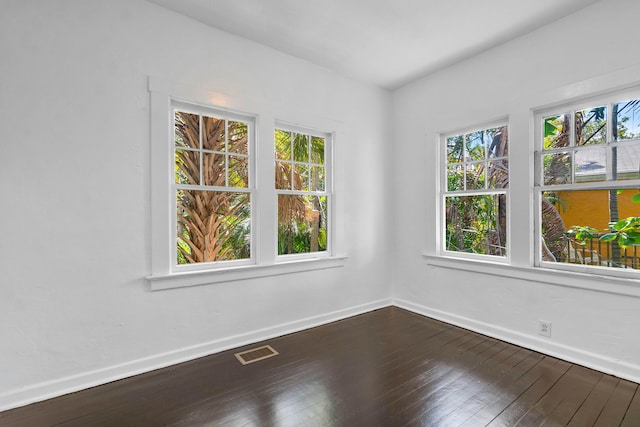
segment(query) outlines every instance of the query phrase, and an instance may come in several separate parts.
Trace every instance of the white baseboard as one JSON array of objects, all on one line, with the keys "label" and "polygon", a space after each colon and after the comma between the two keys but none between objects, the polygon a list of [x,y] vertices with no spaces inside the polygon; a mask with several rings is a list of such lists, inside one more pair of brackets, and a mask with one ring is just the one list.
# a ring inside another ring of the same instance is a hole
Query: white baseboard
[{"label": "white baseboard", "polygon": [[610,357],[582,350],[508,329],[399,299],[384,299],[352,307],[225,338],[108,367],[33,385],[0,394],[0,411],[11,409],[96,386],[235,348],[307,329],[393,305],[421,315],[451,324],[545,354],[635,382],[640,382],[640,366],[621,361]]},{"label": "white baseboard", "polygon": [[640,366],[621,361],[614,358],[568,346],[542,338],[525,334],[506,328],[478,321],[400,299],[393,299],[393,305],[421,315],[435,319],[504,341],[570,362],[635,382],[640,382]]},{"label": "white baseboard", "polygon": [[0,411],[11,409],[107,383],[213,354],[238,347],[296,332],[389,306],[391,305],[391,299],[385,299],[298,320],[213,341],[124,363],[71,376],[28,386],[0,394]]}]

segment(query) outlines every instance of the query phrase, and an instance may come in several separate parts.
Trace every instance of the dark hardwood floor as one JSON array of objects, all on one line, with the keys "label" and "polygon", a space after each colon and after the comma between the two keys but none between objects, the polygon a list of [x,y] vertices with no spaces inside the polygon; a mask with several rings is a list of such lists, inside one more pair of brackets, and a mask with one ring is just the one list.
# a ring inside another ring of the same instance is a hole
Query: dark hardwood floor
[{"label": "dark hardwood floor", "polygon": [[202,426],[514,426],[640,426],[640,395],[638,384],[614,377],[411,313],[398,308],[386,308],[338,322],[267,341],[280,355],[244,366],[234,357],[234,353],[253,348],[258,344],[222,353],[20,408],[0,413],[0,426]]}]

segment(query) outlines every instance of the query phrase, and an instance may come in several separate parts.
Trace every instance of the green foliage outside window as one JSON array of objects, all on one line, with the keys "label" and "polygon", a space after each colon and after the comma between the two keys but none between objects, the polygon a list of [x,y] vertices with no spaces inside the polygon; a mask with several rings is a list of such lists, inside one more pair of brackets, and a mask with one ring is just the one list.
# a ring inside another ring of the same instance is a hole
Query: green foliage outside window
[{"label": "green foliage outside window", "polygon": [[327,237],[328,211],[328,197],[324,193],[327,189],[326,179],[325,150],[327,141],[322,137],[276,128],[274,137],[275,147],[275,190],[286,190],[287,194],[278,193],[278,255],[320,252],[328,251]]},{"label": "green foliage outside window", "polygon": [[445,208],[445,240],[444,249],[449,251],[501,256],[506,256],[506,189],[508,185],[508,128],[504,126],[479,130],[446,138],[446,183],[444,200]]}]

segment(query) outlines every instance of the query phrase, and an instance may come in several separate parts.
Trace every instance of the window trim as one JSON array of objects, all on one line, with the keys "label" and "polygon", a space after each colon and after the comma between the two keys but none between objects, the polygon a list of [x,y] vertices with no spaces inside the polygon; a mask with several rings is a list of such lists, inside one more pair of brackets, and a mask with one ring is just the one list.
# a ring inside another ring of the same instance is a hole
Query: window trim
[{"label": "window trim", "polygon": [[[615,88],[595,94],[588,95],[556,104],[552,106],[533,110],[533,129],[534,147],[533,151],[534,169],[534,181],[532,186],[534,205],[533,268],[543,271],[560,271],[580,275],[586,274],[601,278],[640,281],[640,270],[631,270],[604,266],[586,265],[546,261],[542,260],[542,219],[541,201],[543,192],[550,191],[606,190],[613,189],[640,189],[640,179],[618,180],[610,180],[611,173],[607,168],[606,175],[608,180],[565,184],[549,185],[544,185],[544,172],[542,166],[542,156],[545,151],[553,154],[554,150],[543,150],[544,140],[543,136],[544,118],[567,113],[571,114],[570,138],[572,143],[566,150],[571,152],[573,159],[576,151],[575,141],[575,112],[601,105],[607,106],[606,143],[584,148],[582,151],[602,147],[607,147],[606,157],[610,157],[608,147],[617,146],[627,141],[611,141],[612,125],[611,119],[612,110],[611,105],[631,99],[640,99],[640,85],[636,84],[625,88]],[[572,182],[575,173],[572,167]]]},{"label": "window trim", "polygon": [[[149,102],[149,160],[145,165],[149,171],[146,186],[150,190],[148,213],[150,219],[147,231],[150,255],[149,264],[150,271],[146,278],[151,291],[210,284],[341,267],[348,262],[346,239],[335,239],[345,233],[343,200],[344,176],[343,164],[333,161],[333,201],[332,254],[323,257],[277,260],[270,243],[277,230],[272,212],[277,212],[277,207],[271,206],[275,192],[273,181],[274,159],[273,138],[276,121],[283,123],[309,123],[308,129],[332,129],[333,153],[332,159],[339,158],[344,149],[335,143],[344,135],[344,125],[341,121],[308,113],[297,105],[270,104],[263,100],[242,96],[233,96],[219,90],[204,88],[200,85],[174,81],[149,75],[148,80]],[[255,117],[255,206],[256,212],[253,216],[259,225],[260,232],[255,234],[255,246],[251,249],[255,256],[255,263],[248,265],[227,265],[220,268],[177,272],[171,270],[171,251],[176,249],[169,243],[175,215],[168,207],[171,201],[169,189],[175,180],[172,170],[173,162],[173,118],[171,104],[171,99],[198,106],[219,108],[232,113]]]},{"label": "window trim", "polygon": [[[425,263],[430,266],[455,270],[472,272],[476,274],[484,274],[501,277],[566,287],[582,289],[598,292],[636,297],[640,297],[640,290],[637,279],[633,278],[617,277],[599,274],[599,271],[571,271],[549,268],[540,268],[532,266],[515,266],[510,264],[474,259],[462,259],[458,257],[453,257],[429,254],[425,252],[422,256]],[[605,281],[607,286],[602,286]]]},{"label": "window trim", "polygon": [[[437,204],[438,210],[438,229],[436,245],[436,253],[443,258],[451,258],[465,260],[474,260],[484,262],[500,264],[511,264],[511,245],[510,194],[510,185],[506,188],[467,190],[452,192],[446,188],[448,180],[447,173],[448,169],[446,143],[447,139],[452,136],[468,134],[477,131],[491,129],[499,127],[506,127],[510,132],[508,115],[500,118],[487,121],[471,126],[462,127],[454,130],[438,133],[436,137],[437,145],[436,153],[437,177],[436,183],[438,192]],[[446,197],[452,195],[463,196],[498,195],[503,193],[506,197],[506,209],[507,213],[506,224],[506,233],[505,256],[483,254],[446,250]],[[498,159],[506,158],[510,165],[511,149],[506,156]],[[483,162],[487,163],[490,161],[487,157]],[[511,137],[509,134],[509,145]],[[509,166],[509,176],[511,175]],[[467,163],[463,161],[463,165]]]},{"label": "window trim", "polygon": [[283,275],[305,272],[338,268],[345,266],[348,256],[332,256],[330,257],[299,259],[271,264],[257,264],[207,270],[191,271],[162,275],[151,275],[147,277],[152,291],[168,290],[169,289],[205,285]]},{"label": "window trim", "polygon": [[[432,209],[436,230],[433,234],[429,233],[426,240],[428,248],[422,255],[425,264],[440,268],[483,273],[526,281],[531,281],[551,286],[566,286],[598,292],[640,297],[640,278],[623,278],[610,275],[543,268],[535,265],[535,244],[534,239],[538,232],[535,228],[534,174],[535,142],[535,112],[549,110],[561,104],[565,105],[601,95],[632,90],[640,86],[640,65],[635,64],[602,74],[532,92],[523,91],[510,102],[505,101],[492,110],[509,118],[511,139],[518,138],[519,145],[511,145],[510,154],[518,154],[511,158],[510,166],[517,164],[522,172],[516,175],[510,173],[510,186],[513,191],[510,200],[510,214],[515,207],[511,201],[518,201],[518,206],[528,204],[527,215],[514,217],[518,230],[512,230],[510,225],[508,231],[520,238],[516,245],[511,236],[510,263],[499,263],[476,259],[470,260],[446,256],[441,253],[441,240],[439,231],[442,226],[440,209],[441,131],[428,134],[427,144],[434,147],[427,163],[433,165],[434,184],[430,186],[435,202]],[[458,127],[454,123],[450,128]]]}]

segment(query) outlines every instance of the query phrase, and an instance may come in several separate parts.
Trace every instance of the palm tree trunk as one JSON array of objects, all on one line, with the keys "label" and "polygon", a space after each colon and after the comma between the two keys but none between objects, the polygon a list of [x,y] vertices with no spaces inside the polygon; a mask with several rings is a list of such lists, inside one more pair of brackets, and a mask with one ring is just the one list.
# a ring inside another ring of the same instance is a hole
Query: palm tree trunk
[{"label": "palm tree trunk", "polygon": [[542,225],[544,232],[542,238],[542,260],[554,262],[558,259],[562,259],[562,255],[565,250],[565,238],[566,226],[562,217],[554,205],[542,196],[541,203]]},{"label": "palm tree trunk", "polygon": [[[609,190],[609,218],[610,222],[618,222],[619,220],[618,197],[617,190],[613,189],[614,190]],[[621,266],[621,249],[616,241],[611,241],[610,252],[609,256],[614,266]]]},{"label": "palm tree trunk", "polygon": [[507,214],[507,210],[506,195],[500,195],[498,198],[498,231],[500,251],[497,255],[506,255],[504,249],[506,241],[507,226],[506,222]]}]

